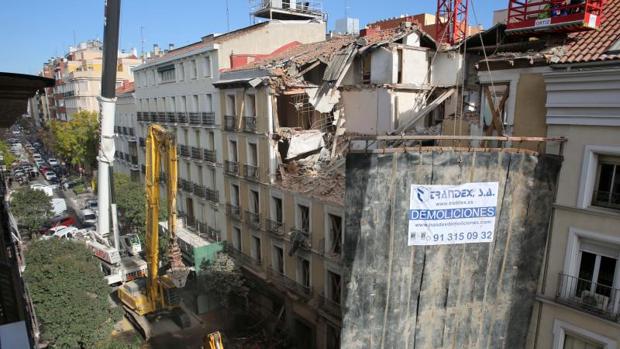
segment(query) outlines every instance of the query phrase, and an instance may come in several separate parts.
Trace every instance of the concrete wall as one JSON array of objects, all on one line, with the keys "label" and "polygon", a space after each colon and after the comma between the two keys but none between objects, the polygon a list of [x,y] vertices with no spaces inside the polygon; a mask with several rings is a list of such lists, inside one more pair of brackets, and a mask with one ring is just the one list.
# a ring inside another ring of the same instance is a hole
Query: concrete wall
[{"label": "concrete wall", "polygon": [[[345,274],[347,282],[346,309],[343,322],[342,348],[386,347],[392,348],[525,348],[532,316],[536,287],[542,262],[547,229],[560,160],[552,157],[538,157],[524,153],[496,152],[436,152],[424,150],[420,152],[384,155],[348,154],[347,161],[346,185]],[[479,244],[407,247],[407,235],[410,184],[456,184],[486,181],[499,181],[498,210],[494,239],[491,243]]]}]

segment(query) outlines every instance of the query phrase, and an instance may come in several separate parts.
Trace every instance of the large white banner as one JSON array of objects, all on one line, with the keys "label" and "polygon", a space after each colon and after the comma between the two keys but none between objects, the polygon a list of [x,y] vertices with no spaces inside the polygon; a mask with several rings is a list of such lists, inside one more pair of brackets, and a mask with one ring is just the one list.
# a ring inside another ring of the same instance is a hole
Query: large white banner
[{"label": "large white banner", "polygon": [[485,243],[493,241],[497,211],[498,191],[498,182],[483,182],[479,183],[468,183],[456,186],[444,185],[411,185],[408,246],[440,245],[476,243]]}]

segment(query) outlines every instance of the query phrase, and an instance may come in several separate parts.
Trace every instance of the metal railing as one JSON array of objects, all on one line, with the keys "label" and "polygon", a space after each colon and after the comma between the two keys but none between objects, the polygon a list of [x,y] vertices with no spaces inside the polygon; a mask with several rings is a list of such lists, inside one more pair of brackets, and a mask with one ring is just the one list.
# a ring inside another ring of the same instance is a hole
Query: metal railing
[{"label": "metal railing", "polygon": [[180,156],[185,157],[190,157],[190,151],[188,146],[184,145],[178,145],[178,151]]},{"label": "metal railing", "polygon": [[206,194],[205,191],[206,188],[204,186],[194,183],[193,184],[193,194],[203,199],[204,199]]},{"label": "metal railing", "polygon": [[258,181],[259,179],[259,172],[258,167],[246,164],[245,166],[244,164],[244,174],[245,178],[249,180]]},{"label": "metal railing", "polygon": [[141,122],[144,121],[143,112],[137,112],[137,121]]},{"label": "metal railing", "polygon": [[183,191],[190,193],[193,191],[192,184],[191,182],[185,179],[180,179],[180,186]]},{"label": "metal railing", "polygon": [[200,125],[202,121],[201,114],[197,112],[190,112],[189,114],[188,112],[189,118],[189,123],[192,125]]},{"label": "metal railing", "polygon": [[246,132],[256,132],[256,118],[255,116],[251,116],[249,117],[243,117],[244,122],[244,126],[243,130]]},{"label": "metal railing", "polygon": [[246,210],[245,213],[245,220],[248,225],[249,226],[256,229],[260,229],[260,217],[259,213],[248,210]]},{"label": "metal railing", "polygon": [[565,274],[560,273],[558,280],[558,287],[556,295],[556,300],[561,303],[574,307],[595,315],[614,321],[620,321],[620,290],[609,286]]},{"label": "metal railing", "polygon": [[238,221],[241,221],[241,210],[239,206],[236,206],[231,204],[227,204],[226,207],[226,211],[228,216],[232,219],[234,219]]},{"label": "metal railing", "polygon": [[206,161],[213,163],[216,163],[217,161],[216,151],[210,150],[204,149],[203,159]]},{"label": "metal railing", "polygon": [[166,113],[164,112],[160,112],[158,113],[157,114],[157,122],[160,123],[166,123]]},{"label": "metal railing", "polygon": [[236,118],[235,116],[227,115],[225,116],[224,117],[224,130],[229,131],[235,131],[236,129]]},{"label": "metal railing", "polygon": [[213,203],[219,203],[219,192],[220,191],[207,188],[205,188],[205,199]]},{"label": "metal railing", "polygon": [[175,113],[171,112],[167,112],[166,115],[167,122],[173,124],[177,122]]},{"label": "metal railing", "polygon": [[186,124],[188,121],[187,116],[185,112],[177,112],[176,115],[177,122],[182,124]]},{"label": "metal railing", "polygon": [[310,285],[304,285],[295,280],[288,277],[288,276],[277,271],[272,268],[266,268],[267,272],[271,279],[275,281],[279,284],[290,290],[303,297],[312,297],[312,289]]},{"label": "metal railing", "polygon": [[215,113],[213,112],[203,112],[202,115],[202,124],[206,126],[215,126]]},{"label": "metal railing", "polygon": [[197,160],[202,160],[202,158],[203,152],[201,148],[195,147],[191,147],[191,158]]},{"label": "metal railing", "polygon": [[255,14],[259,14],[266,11],[275,11],[282,10],[290,12],[311,15],[317,17],[321,17],[325,18],[326,14],[323,10],[322,1],[318,0],[307,1],[285,0],[275,2],[271,0],[250,0],[251,13]]},{"label": "metal railing", "polygon": [[227,174],[232,175],[239,175],[239,163],[237,162],[229,161],[225,161],[225,167],[224,169]]},{"label": "metal railing", "polygon": [[279,237],[281,237],[285,235],[284,231],[285,231],[284,227],[283,222],[271,219],[267,218],[269,219],[265,219],[265,229],[270,233]]},{"label": "metal railing", "polygon": [[259,271],[262,264],[262,261],[251,256],[246,254],[230,245],[227,245],[226,252],[245,267],[248,267],[255,270]]},{"label": "metal railing", "polygon": [[335,300],[328,297],[323,293],[321,293],[319,297],[319,306],[328,313],[339,318],[341,318],[342,314],[341,300]]},{"label": "metal railing", "polygon": [[306,231],[302,229],[295,228],[291,230],[291,241],[300,241],[301,243],[300,247],[303,249],[307,250],[311,250],[312,246],[311,237],[310,232]]}]

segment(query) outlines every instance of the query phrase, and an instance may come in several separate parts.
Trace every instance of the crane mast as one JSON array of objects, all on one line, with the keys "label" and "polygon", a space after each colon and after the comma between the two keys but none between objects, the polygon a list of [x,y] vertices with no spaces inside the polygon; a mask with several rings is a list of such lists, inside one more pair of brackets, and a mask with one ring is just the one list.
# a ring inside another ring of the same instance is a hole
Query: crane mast
[{"label": "crane mast", "polygon": [[436,39],[438,43],[443,43],[448,44],[451,46],[465,39],[468,34],[468,0],[437,0],[436,25]]}]

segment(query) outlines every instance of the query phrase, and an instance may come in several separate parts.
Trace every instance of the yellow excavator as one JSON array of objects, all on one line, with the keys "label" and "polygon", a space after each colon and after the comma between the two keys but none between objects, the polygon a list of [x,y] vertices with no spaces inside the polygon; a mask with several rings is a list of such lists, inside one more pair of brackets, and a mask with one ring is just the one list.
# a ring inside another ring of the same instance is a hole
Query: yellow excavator
[{"label": "yellow excavator", "polygon": [[[191,323],[188,315],[181,309],[179,289],[184,287],[190,270],[183,264],[181,252],[176,240],[175,230],[177,217],[176,210],[177,178],[178,174],[175,136],[159,125],[153,124],[149,126],[146,141],[146,253],[148,272],[147,276],[124,284],[118,288],[118,296],[122,303],[130,321],[134,323],[147,339],[158,334],[156,327],[150,320],[156,317],[168,316],[182,328],[188,327]],[[160,177],[162,162],[164,167],[167,192],[168,228],[170,239],[168,250],[170,267],[163,276],[159,274],[160,265],[159,250],[159,226],[158,221],[160,205]]]}]

